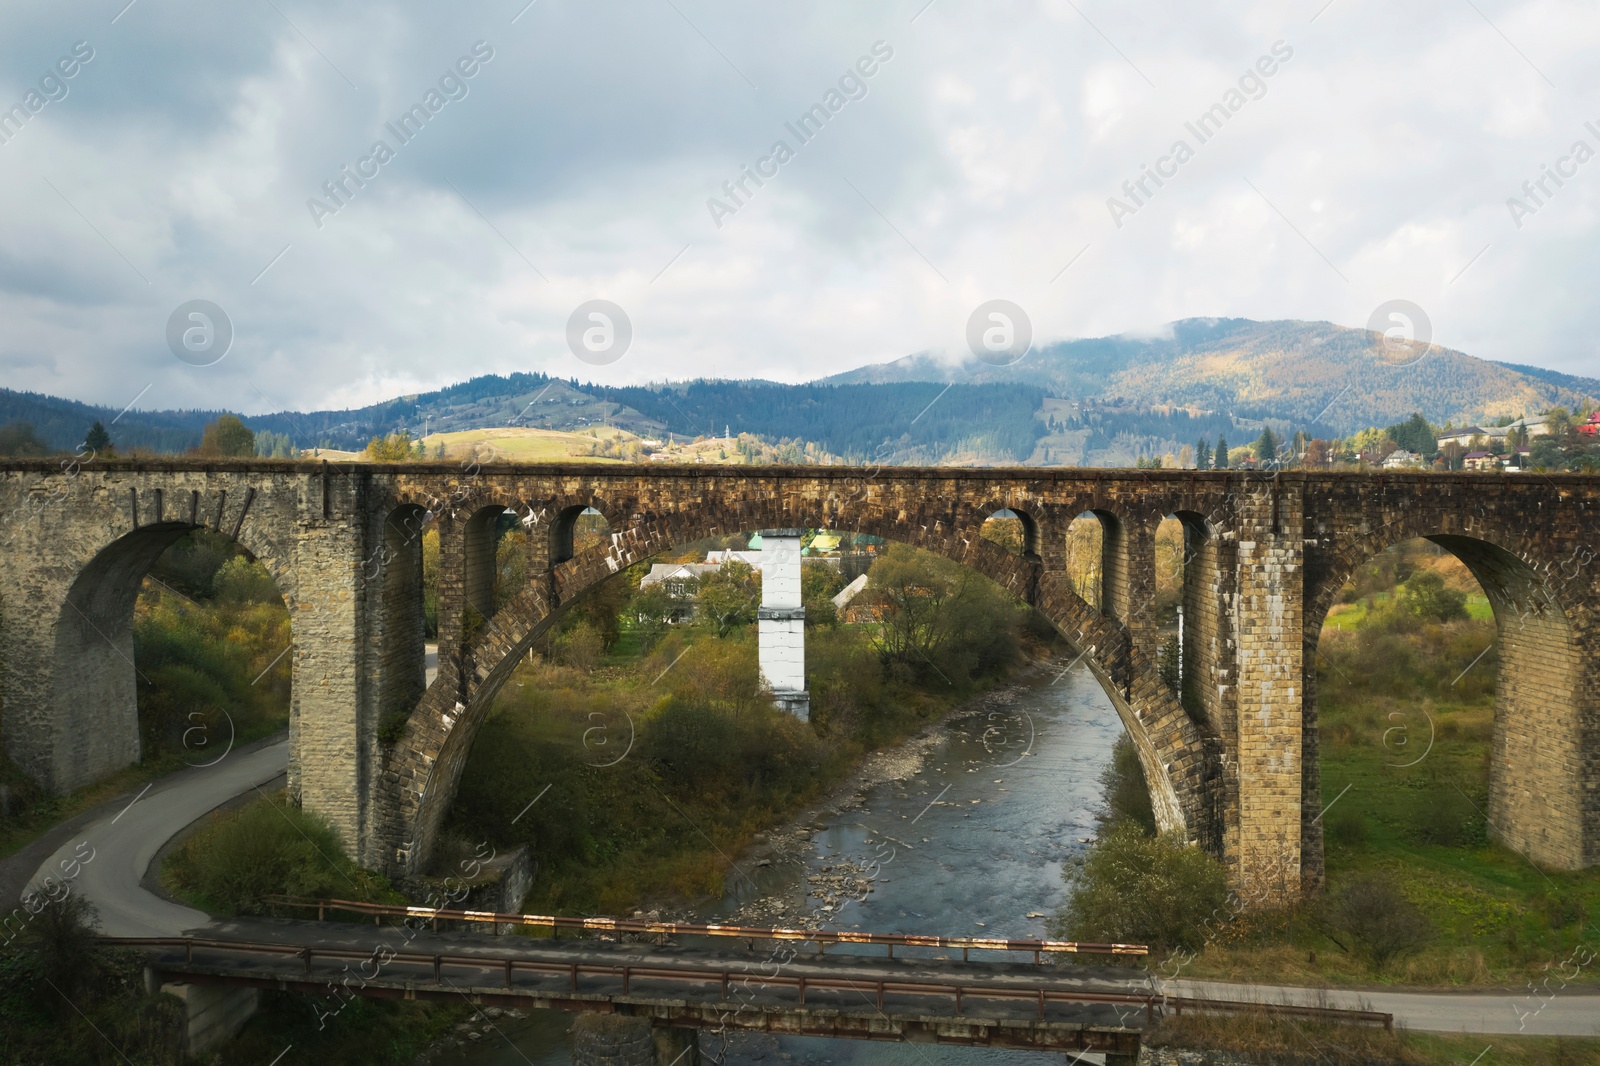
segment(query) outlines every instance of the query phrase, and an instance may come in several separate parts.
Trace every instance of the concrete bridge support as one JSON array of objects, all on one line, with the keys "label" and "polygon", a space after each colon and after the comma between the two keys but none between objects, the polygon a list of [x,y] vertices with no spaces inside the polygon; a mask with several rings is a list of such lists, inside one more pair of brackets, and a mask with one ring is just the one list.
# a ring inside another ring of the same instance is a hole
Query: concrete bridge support
[{"label": "concrete bridge support", "polygon": [[[259,1009],[260,993],[258,988],[176,982],[159,985],[159,992],[178,997],[185,1005],[185,1034],[187,1051],[190,1056],[199,1057],[231,1041]],[[145,973],[146,988],[154,994],[157,980],[148,968]]]},{"label": "concrete bridge support", "polygon": [[653,1026],[648,1017],[607,1013],[579,1014],[573,1025],[573,1066],[700,1066],[702,1060],[698,1045],[698,1031],[691,1029]]}]

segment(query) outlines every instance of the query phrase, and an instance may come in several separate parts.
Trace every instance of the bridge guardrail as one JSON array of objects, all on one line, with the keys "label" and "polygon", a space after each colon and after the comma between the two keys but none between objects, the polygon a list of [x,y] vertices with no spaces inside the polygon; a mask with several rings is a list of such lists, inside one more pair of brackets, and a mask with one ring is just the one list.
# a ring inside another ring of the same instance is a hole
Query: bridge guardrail
[{"label": "bridge guardrail", "polygon": [[265,899],[270,905],[318,909],[318,920],[325,920],[328,910],[371,915],[381,922],[382,917],[491,923],[597,932],[683,935],[816,942],[820,951],[824,944],[856,943],[887,946],[890,958],[896,946],[959,948],[965,953],[970,950],[1033,951],[1037,963],[1045,953],[1106,954],[1117,956],[1147,956],[1147,945],[1022,939],[958,937],[819,929],[814,930],[710,924],[696,924],[596,917],[587,918],[374,904],[332,899],[306,899],[274,895]]},{"label": "bridge guardrail", "polygon": [[[910,975],[896,980],[818,977],[801,974],[761,973],[718,967],[658,965],[636,966],[586,962],[554,962],[484,954],[464,955],[442,953],[386,952],[385,964],[431,967],[434,983],[441,983],[445,966],[503,973],[503,987],[510,991],[517,971],[565,976],[569,993],[578,993],[583,977],[620,979],[623,995],[632,995],[634,980],[656,980],[683,983],[718,984],[724,998],[735,983],[795,988],[797,1006],[805,1006],[807,990],[871,993],[876,1009],[883,1010],[885,995],[938,996],[953,999],[956,1013],[961,1015],[966,999],[1025,1001],[1036,1006],[1038,1020],[1045,1020],[1048,1003],[1129,1006],[1143,1009],[1148,1023],[1161,1010],[1233,1014],[1263,1012],[1271,1016],[1378,1026],[1392,1031],[1394,1017],[1391,1013],[1297,1005],[1165,996],[1151,993],[1127,993],[1000,985],[991,983],[918,980]],[[371,960],[371,948],[314,947],[190,937],[125,938],[103,937],[99,941],[113,946],[183,949],[185,965],[195,965],[195,951],[270,955],[302,961],[302,978],[315,984],[312,972],[315,961],[344,962]]]}]

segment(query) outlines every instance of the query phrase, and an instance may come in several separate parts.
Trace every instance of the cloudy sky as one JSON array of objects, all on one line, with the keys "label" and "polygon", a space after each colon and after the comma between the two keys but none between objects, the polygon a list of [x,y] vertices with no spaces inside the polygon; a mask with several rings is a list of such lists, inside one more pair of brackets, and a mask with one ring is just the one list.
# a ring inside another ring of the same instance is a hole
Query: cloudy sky
[{"label": "cloudy sky", "polygon": [[[1039,340],[1144,330],[1190,315],[1320,319],[1360,326],[1387,300],[1409,300],[1426,311],[1434,341],[1488,357],[1596,374],[1600,152],[1600,10],[1580,0],[1310,0],[1288,4],[986,0],[734,4],[718,0],[468,0],[443,4],[67,0],[5,7],[0,22],[0,131],[0,384],[120,406],[224,406],[247,412],[359,404],[488,372],[540,371],[616,383],[707,374],[801,380],[918,351],[961,353],[972,309],[998,297],[1023,307]],[[620,305],[633,327],[628,351],[607,366],[581,362],[568,347],[569,318],[596,298]],[[193,299],[219,305],[234,329],[230,350],[212,363],[202,320],[182,360],[168,342],[174,312]],[[828,120],[805,142],[788,127],[816,104]],[[405,141],[387,127],[416,106],[428,121]]]}]

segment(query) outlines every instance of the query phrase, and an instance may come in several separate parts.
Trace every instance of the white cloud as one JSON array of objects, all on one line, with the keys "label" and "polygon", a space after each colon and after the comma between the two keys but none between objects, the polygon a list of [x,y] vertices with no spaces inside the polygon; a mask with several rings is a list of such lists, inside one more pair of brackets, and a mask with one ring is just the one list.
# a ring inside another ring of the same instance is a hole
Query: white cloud
[{"label": "white cloud", "polygon": [[[269,9],[243,15],[184,0],[106,22],[63,7],[0,15],[6,70],[41,71],[75,40],[93,37],[97,59],[0,154],[0,195],[25,208],[0,215],[0,381],[119,405],[153,383],[141,406],[319,407],[363,403],[492,371],[541,370],[618,382],[704,374],[801,380],[917,351],[960,355],[965,318],[979,301],[1004,296],[1031,310],[1038,339],[1157,329],[1180,316],[1316,317],[1359,326],[1384,299],[1411,298],[1430,311],[1437,340],[1483,355],[1593,374],[1600,162],[1588,164],[1518,230],[1504,200],[1587,134],[1600,25],[1572,5],[1542,0],[1489,10],[1504,38],[1466,4],[1413,13],[1371,0],[1342,0],[1308,23],[1319,6],[1225,5],[1196,20],[1137,5],[933,4],[912,23],[922,0],[871,10],[838,2],[791,12],[705,0],[614,17],[602,8],[541,3],[510,25],[515,10],[480,2],[424,13],[368,4],[280,6],[316,47]],[[479,39],[497,55],[346,208],[316,229],[304,204]],[[217,300],[237,323],[235,350],[216,367],[190,368],[165,350],[165,316],[194,296]],[[593,369],[565,351],[565,323],[574,305],[597,296],[618,301],[635,320],[635,351],[614,366]],[[807,145],[785,129],[880,39],[895,53]],[[1185,129],[1281,38],[1295,55],[1203,146]],[[798,152],[719,230],[704,202],[781,137]],[[1183,137],[1196,154],[1118,229],[1105,204]],[[28,79],[13,79],[0,97],[20,99]]]}]

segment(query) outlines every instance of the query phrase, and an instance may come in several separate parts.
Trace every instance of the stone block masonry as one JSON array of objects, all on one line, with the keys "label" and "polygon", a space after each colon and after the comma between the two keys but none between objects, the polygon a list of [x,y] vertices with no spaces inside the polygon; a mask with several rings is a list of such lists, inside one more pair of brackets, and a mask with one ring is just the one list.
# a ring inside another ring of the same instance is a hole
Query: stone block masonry
[{"label": "stone block masonry", "polygon": [[[294,798],[332,823],[358,862],[402,877],[424,873],[482,719],[518,660],[591,588],[650,556],[708,536],[764,529],[769,550],[794,553],[765,572],[761,672],[780,699],[806,692],[798,531],[821,526],[898,540],[968,565],[1037,608],[1079,652],[1111,698],[1140,755],[1160,823],[1223,858],[1246,898],[1273,905],[1322,883],[1315,665],[1321,623],[1344,581],[1384,546],[1424,535],[1464,559],[1488,594],[1501,632],[1488,822],[1495,837],[1546,867],[1573,869],[1600,863],[1600,480],[1573,476],[1201,472],[800,467],[334,465],[296,462],[112,461],[66,470],[48,461],[0,462],[0,730],[10,759],[48,789],[70,791],[138,759],[137,694],[131,635],[133,605],[150,563],[176,539],[202,525],[234,538],[274,574],[293,623],[290,787]],[[1153,530],[1169,514],[1186,525],[1182,691],[1174,693],[1155,666]],[[404,531],[428,514],[440,528],[439,669],[431,684],[422,676],[420,550]],[[1067,525],[1088,510],[1105,526],[1103,603],[1084,603],[1062,569]],[[530,534],[526,585],[496,590],[491,530],[504,510],[515,511]],[[1006,508],[1029,529],[1029,552],[1014,555],[979,535],[984,520]],[[574,555],[571,524],[588,507],[605,515],[612,537]]]}]

